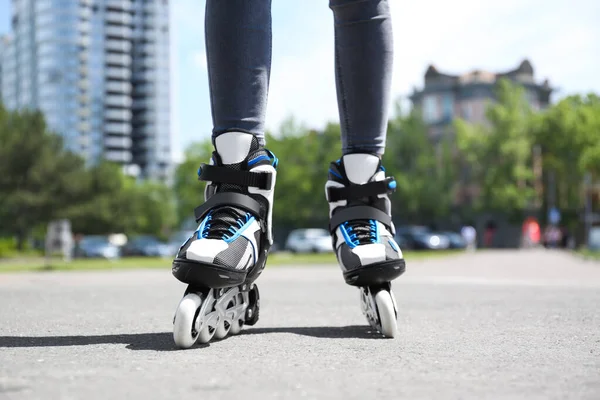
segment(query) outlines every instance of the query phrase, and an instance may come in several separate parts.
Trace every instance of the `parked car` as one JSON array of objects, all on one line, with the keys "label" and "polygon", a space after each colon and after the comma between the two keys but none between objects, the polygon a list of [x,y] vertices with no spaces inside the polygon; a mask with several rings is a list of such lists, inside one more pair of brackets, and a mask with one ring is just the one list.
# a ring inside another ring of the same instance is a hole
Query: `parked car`
[{"label": "parked car", "polygon": [[448,249],[450,246],[450,240],[447,236],[440,233],[433,232],[428,228],[424,226],[407,226],[405,227],[401,227],[396,230],[396,240],[401,247],[402,245],[405,249],[420,250],[437,250]]},{"label": "parked car", "polygon": [[466,241],[462,235],[456,232],[448,231],[444,231],[446,232],[441,232],[441,234],[447,237],[449,241],[449,248],[452,249],[466,249],[467,245]]},{"label": "parked car", "polygon": [[169,248],[169,252],[174,258],[181,246],[183,246],[187,241],[194,233],[196,231],[190,230],[191,231],[185,230],[181,230],[183,231],[178,231],[172,234],[169,239],[167,245]]},{"label": "parked car", "polygon": [[173,257],[172,246],[159,240],[158,238],[148,235],[144,235],[142,236],[137,236],[130,239],[127,244],[123,247],[122,252],[123,256],[161,257]]},{"label": "parked car", "polygon": [[307,252],[317,252],[321,253],[326,252],[333,252],[330,233],[324,229],[298,229],[291,232],[287,238],[285,248],[289,251],[296,253]]},{"label": "parked car", "polygon": [[95,258],[116,259],[120,257],[120,251],[119,247],[111,243],[107,236],[95,235],[89,235],[91,236],[86,236],[77,243],[75,247],[74,254],[75,257]]}]

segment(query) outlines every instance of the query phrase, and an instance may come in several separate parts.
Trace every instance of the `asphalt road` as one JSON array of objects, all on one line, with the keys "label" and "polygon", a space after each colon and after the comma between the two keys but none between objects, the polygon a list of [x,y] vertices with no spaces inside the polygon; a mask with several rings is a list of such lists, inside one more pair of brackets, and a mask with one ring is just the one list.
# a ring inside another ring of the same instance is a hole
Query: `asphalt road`
[{"label": "asphalt road", "polygon": [[507,252],[480,253],[426,261],[408,261],[408,272],[393,286],[400,306],[399,339],[382,339],[368,329],[360,310],[357,290],[343,284],[340,272],[333,266],[279,267],[265,270],[258,283],[261,291],[261,321],[240,335],[189,350],[175,350],[172,339],[172,316],[185,287],[170,276],[170,270],[64,273],[0,274],[0,399],[187,399],[293,399],[297,398],[326,399],[600,399],[600,264],[582,261],[563,253],[539,251]]}]

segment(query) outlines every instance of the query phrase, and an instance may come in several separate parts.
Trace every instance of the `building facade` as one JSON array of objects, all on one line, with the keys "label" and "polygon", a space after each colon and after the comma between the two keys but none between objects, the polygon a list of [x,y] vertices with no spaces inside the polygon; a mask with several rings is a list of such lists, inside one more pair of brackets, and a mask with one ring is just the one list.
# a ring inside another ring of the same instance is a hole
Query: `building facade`
[{"label": "building facade", "polygon": [[2,100],[9,109],[30,108],[42,110],[51,130],[63,136],[67,147],[93,163],[105,159],[122,164],[128,173],[145,178],[168,180],[171,172],[169,54],[169,6],[167,0],[13,0],[12,35],[6,42],[2,56]]},{"label": "building facade", "polygon": [[477,70],[461,75],[452,75],[439,72],[434,66],[429,66],[424,76],[424,86],[422,90],[415,89],[410,97],[413,106],[421,110],[425,122],[428,126],[431,137],[436,138],[447,132],[455,118],[461,118],[470,122],[481,123],[485,121],[485,111],[488,103],[495,98],[494,87],[499,79],[506,78],[524,87],[529,104],[535,110],[543,109],[549,105],[552,89],[547,80],[541,83],[535,83],[533,66],[528,60],[524,60],[516,69],[504,72],[496,73]]}]

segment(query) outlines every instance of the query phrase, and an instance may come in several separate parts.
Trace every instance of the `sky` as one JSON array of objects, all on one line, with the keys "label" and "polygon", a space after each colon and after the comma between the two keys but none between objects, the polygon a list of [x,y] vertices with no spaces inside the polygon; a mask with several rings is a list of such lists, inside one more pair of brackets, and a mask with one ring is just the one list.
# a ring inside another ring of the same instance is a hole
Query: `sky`
[{"label": "sky", "polygon": [[[392,101],[408,96],[415,87],[422,88],[424,71],[432,63],[442,72],[460,74],[476,69],[503,71],[516,68],[525,57],[532,62],[538,82],[548,79],[557,90],[553,100],[575,93],[600,92],[600,0],[514,0],[492,1],[470,0],[389,0],[394,30],[394,64],[392,90]],[[267,128],[275,133],[283,120],[291,116],[311,128],[321,129],[329,121],[338,121],[333,62],[333,17],[326,0],[273,0],[273,55],[269,103],[267,110]],[[208,138],[212,127],[204,39],[204,0],[171,0],[173,133],[177,159],[190,143]],[[8,32],[9,0],[0,0],[0,33]]]}]

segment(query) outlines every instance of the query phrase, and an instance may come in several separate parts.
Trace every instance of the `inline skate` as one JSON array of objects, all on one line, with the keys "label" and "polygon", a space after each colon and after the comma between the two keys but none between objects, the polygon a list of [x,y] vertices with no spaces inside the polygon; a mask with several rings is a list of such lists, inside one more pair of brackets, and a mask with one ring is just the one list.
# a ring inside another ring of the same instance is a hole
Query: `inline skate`
[{"label": "inline skate", "polygon": [[332,236],[332,244],[346,283],[359,288],[362,311],[370,325],[386,337],[395,337],[397,330],[397,305],[392,291],[391,282],[405,272],[405,263],[402,252],[394,238],[395,230],[391,215],[391,203],[388,196],[396,189],[396,182],[393,177],[387,177],[378,156],[362,153],[345,155],[341,159],[331,163],[328,180],[325,186],[326,197],[330,207],[330,218],[329,229]]},{"label": "inline skate", "polygon": [[173,333],[175,344],[183,349],[191,347],[196,343],[207,343],[213,339],[224,339],[228,334],[237,335],[244,325],[253,325],[258,321],[260,304],[258,287],[254,283],[264,269],[269,250],[273,242],[272,231],[272,214],[273,194],[276,178],[277,158],[269,151],[261,146],[253,135],[239,132],[229,132],[219,136],[214,140],[215,148],[209,165],[203,164],[198,171],[199,180],[207,182],[204,194],[205,203],[195,209],[195,217],[198,227],[194,233],[180,248],[172,266],[173,275],[188,286],[175,312]]}]

